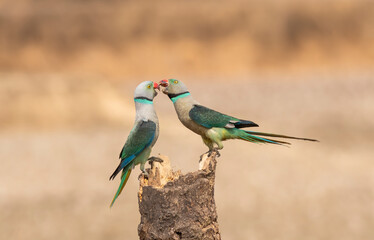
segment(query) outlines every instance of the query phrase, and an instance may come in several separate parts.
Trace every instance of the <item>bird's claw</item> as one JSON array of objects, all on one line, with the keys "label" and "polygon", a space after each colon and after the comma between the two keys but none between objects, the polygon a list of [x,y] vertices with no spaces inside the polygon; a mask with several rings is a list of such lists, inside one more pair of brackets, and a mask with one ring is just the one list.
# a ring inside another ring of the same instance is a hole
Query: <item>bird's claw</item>
[{"label": "bird's claw", "polygon": [[220,157],[221,155],[218,149],[215,149],[215,151],[217,155],[217,157]]},{"label": "bird's claw", "polygon": [[213,148],[213,149],[207,152],[208,153],[208,157],[209,157],[213,154],[211,153],[216,153],[217,157],[220,157],[221,156],[217,148]]},{"label": "bird's claw", "polygon": [[142,176],[146,179],[149,179],[149,173],[147,171],[143,170],[141,170],[142,172],[142,174],[140,174],[138,179],[139,181]]},{"label": "bird's claw", "polygon": [[200,158],[199,162],[201,162],[203,158],[204,155],[207,154],[208,154],[207,157],[209,157],[213,154],[211,153],[216,153],[217,157],[220,157],[221,156],[217,148],[214,148],[204,153],[200,156]]}]

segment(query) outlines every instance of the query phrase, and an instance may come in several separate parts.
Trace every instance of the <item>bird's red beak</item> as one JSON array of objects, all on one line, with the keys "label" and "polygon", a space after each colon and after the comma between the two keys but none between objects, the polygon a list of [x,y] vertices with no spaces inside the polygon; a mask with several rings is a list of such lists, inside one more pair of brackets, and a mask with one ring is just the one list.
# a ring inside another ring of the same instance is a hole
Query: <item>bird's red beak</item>
[{"label": "bird's red beak", "polygon": [[160,90],[160,87],[158,83],[154,82],[154,89],[156,89]]},{"label": "bird's red beak", "polygon": [[159,85],[163,87],[167,87],[168,85],[168,80],[166,79],[164,79],[160,81],[159,84]]}]

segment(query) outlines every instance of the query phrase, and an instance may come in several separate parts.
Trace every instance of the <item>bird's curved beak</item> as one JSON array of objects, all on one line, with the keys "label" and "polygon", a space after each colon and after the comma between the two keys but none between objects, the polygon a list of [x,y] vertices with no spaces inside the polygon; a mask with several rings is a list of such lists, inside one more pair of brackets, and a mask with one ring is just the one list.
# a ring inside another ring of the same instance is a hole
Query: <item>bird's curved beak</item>
[{"label": "bird's curved beak", "polygon": [[154,92],[154,97],[153,95],[154,99],[158,94],[158,91],[157,93],[156,89],[159,90],[160,90],[160,87],[158,83],[154,82],[153,81],[153,86],[154,90],[153,88]]},{"label": "bird's curved beak", "polygon": [[164,79],[160,81],[159,84],[161,86],[165,88],[161,91],[165,94],[168,94],[168,88],[167,88],[169,84],[168,85],[168,80],[166,79]]},{"label": "bird's curved beak", "polygon": [[160,90],[160,85],[158,83],[154,82],[154,87],[153,85],[154,89],[156,89]]},{"label": "bird's curved beak", "polygon": [[160,85],[163,87],[167,87],[168,85],[168,80],[164,79],[160,81],[159,84]]}]

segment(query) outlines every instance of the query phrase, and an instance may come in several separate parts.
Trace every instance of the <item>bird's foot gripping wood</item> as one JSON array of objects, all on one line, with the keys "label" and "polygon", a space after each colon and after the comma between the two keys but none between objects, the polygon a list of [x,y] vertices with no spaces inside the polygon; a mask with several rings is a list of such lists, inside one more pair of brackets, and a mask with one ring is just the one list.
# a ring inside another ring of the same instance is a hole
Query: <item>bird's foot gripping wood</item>
[{"label": "bird's foot gripping wood", "polygon": [[140,180],[142,178],[148,179],[149,178],[149,174],[146,170],[142,169],[144,170],[141,169],[141,172],[143,172],[139,175],[138,180]]},{"label": "bird's foot gripping wood", "polygon": [[199,162],[201,162],[203,159],[204,155],[208,154],[207,157],[211,157],[214,152],[216,155],[216,157],[220,157],[221,156],[219,152],[219,148],[214,148],[204,153],[200,156],[200,158]]},{"label": "bird's foot gripping wood", "polygon": [[[163,159],[162,159],[159,157],[151,156],[153,157],[148,158],[148,160],[147,160],[151,166],[151,169],[153,168],[154,162],[163,163]],[[148,172],[150,169],[144,169],[144,165],[143,167],[141,166],[140,170],[143,172],[139,175],[138,179],[139,181],[142,177],[144,178],[149,179],[149,174]]]},{"label": "bird's foot gripping wood", "polygon": [[218,148],[213,148],[213,149],[209,151],[208,157],[209,157],[214,153],[216,153],[217,157],[220,157],[221,156],[219,152],[220,149]]},{"label": "bird's foot gripping wood", "polygon": [[162,161],[153,161],[151,165],[151,168],[146,169],[148,175],[147,179],[144,174],[140,174],[139,179],[141,184],[139,185],[144,186],[162,187],[163,186],[170,181],[173,181],[178,178],[181,173],[180,171],[174,172],[172,170],[169,159],[168,157],[162,155],[159,155],[159,157],[154,157],[161,160]]}]

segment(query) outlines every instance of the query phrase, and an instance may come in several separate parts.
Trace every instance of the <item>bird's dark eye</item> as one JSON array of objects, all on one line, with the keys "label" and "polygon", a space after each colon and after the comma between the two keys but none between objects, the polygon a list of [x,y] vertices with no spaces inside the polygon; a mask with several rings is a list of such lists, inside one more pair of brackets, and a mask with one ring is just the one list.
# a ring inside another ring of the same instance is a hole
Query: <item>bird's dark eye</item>
[{"label": "bird's dark eye", "polygon": [[147,85],[147,88],[150,89],[151,87],[151,85]]},{"label": "bird's dark eye", "polygon": [[178,83],[178,80],[174,80],[173,83],[176,84]]}]

